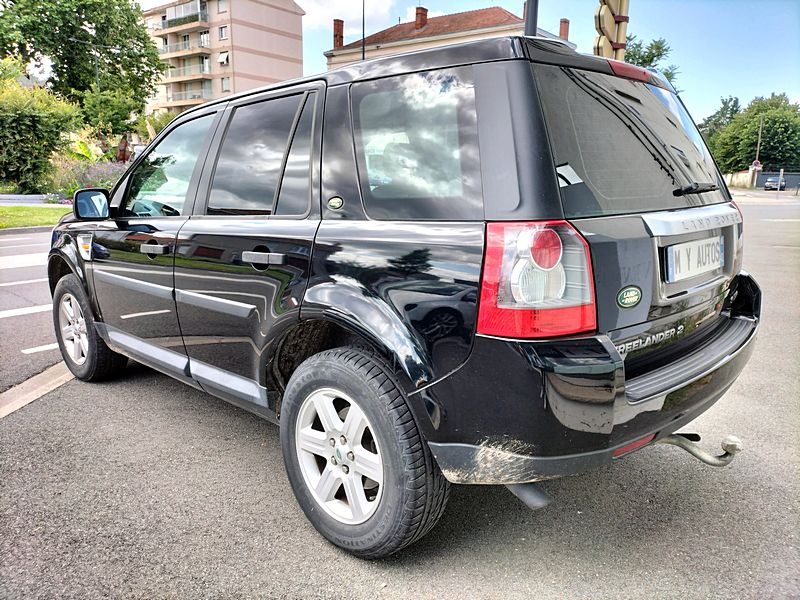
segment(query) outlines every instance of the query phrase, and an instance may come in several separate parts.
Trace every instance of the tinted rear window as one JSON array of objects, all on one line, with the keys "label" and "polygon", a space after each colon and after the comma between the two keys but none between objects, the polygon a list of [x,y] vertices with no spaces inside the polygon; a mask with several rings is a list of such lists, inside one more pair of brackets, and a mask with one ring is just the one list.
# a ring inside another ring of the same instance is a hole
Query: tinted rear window
[{"label": "tinted rear window", "polygon": [[676,96],[667,90],[645,83],[598,73],[548,65],[533,65],[556,164],[565,214],[569,218],[654,211],[725,202],[727,198],[722,190],[700,194],[673,196],[673,190],[693,182],[716,184],[724,189],[711,156],[692,120]]},{"label": "tinted rear window", "polygon": [[474,92],[469,67],[419,73],[354,84],[352,90],[358,165],[366,212],[373,219],[417,220],[424,219],[449,220],[481,220],[483,215]]}]

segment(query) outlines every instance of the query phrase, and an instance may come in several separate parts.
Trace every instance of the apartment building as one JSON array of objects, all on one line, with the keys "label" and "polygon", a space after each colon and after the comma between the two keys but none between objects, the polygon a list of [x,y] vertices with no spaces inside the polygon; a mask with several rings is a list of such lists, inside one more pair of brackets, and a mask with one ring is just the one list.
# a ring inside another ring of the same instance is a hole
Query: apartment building
[{"label": "apartment building", "polygon": [[[438,46],[495,37],[524,35],[525,14],[528,3],[522,3],[523,17],[518,16],[500,7],[491,7],[428,18],[428,8],[417,6],[414,21],[399,24],[366,36],[364,43],[364,52],[366,59],[426,49]],[[344,22],[340,19],[333,19],[333,48],[325,53],[329,70],[362,60],[362,44],[360,40],[344,45]],[[558,36],[541,28],[537,29],[537,36],[561,40],[575,48],[575,44],[569,42],[569,20],[564,18],[560,22]]]},{"label": "apartment building", "polygon": [[301,76],[303,72],[302,9],[292,0],[185,0],[157,6],[144,12],[145,24],[160,53],[162,59],[170,65],[154,96],[147,102],[147,112],[166,111],[179,112],[212,99]]}]

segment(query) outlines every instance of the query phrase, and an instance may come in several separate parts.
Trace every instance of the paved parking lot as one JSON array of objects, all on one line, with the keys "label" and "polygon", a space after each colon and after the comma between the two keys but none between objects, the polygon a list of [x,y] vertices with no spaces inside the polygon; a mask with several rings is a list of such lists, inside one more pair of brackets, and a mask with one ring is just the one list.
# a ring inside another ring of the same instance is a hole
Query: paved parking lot
[{"label": "paved parking lot", "polygon": [[50,241],[50,232],[28,232],[18,230],[6,233],[0,232],[0,355],[3,359],[0,363],[0,393],[60,361],[60,355],[56,347],[51,314],[51,300],[47,279],[46,259]]},{"label": "paved parking lot", "polygon": [[133,364],[124,380],[91,386],[74,380],[0,421],[0,597],[143,597],[432,598],[781,598],[800,597],[800,383],[800,201],[771,199],[755,192],[738,197],[746,218],[745,266],[759,281],[765,292],[765,315],[753,359],[728,395],[686,430],[699,432],[714,450],[723,436],[733,432],[744,440],[745,450],[729,467],[712,470],[673,447],[650,447],[596,473],[544,484],[555,501],[543,511],[530,512],[503,487],[455,487],[443,520],[423,541],[389,559],[370,563],[351,558],[319,538],[294,501],[282,467],[277,428],[233,407]]}]

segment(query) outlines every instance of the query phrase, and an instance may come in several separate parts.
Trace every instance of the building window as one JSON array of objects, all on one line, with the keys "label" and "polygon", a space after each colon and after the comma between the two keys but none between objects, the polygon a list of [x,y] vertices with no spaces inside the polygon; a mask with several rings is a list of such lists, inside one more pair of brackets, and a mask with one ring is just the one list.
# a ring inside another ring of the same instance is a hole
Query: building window
[{"label": "building window", "polygon": [[227,40],[228,38],[228,26],[220,26],[219,29],[219,39],[222,40]]},{"label": "building window", "polygon": [[222,66],[226,66],[230,64],[229,59],[229,52],[221,52],[218,57],[218,63]]},{"label": "building window", "polygon": [[221,78],[221,91],[223,92],[227,92],[231,91],[231,78],[229,77],[225,77]]},{"label": "building window", "polygon": [[228,0],[218,0],[218,13],[223,13],[228,11]]},{"label": "building window", "polygon": [[199,32],[199,37],[200,47],[210,47],[210,34],[208,30]]}]

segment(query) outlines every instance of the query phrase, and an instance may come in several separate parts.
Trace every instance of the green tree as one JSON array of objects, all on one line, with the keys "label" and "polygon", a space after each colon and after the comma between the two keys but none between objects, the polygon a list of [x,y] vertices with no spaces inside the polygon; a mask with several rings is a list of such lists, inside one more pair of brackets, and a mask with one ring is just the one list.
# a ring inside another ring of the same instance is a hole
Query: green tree
[{"label": "green tree", "polygon": [[41,192],[40,186],[50,170],[50,158],[53,152],[63,148],[68,141],[65,134],[76,129],[80,123],[80,113],[77,106],[59,99],[46,88],[26,88],[17,81],[15,73],[22,72],[20,63],[15,68],[10,59],[1,59],[0,66],[0,138],[0,181],[13,184],[23,193]]},{"label": "green tree", "polygon": [[646,44],[634,35],[629,35],[627,38],[627,45],[625,53],[625,61],[631,64],[646,68],[654,68],[659,70],[667,79],[674,86],[676,77],[679,71],[676,65],[672,64],[666,66],[663,64],[668,58],[672,50],[664,38],[660,38],[652,40]]},{"label": "green tree", "polygon": [[52,77],[50,81],[53,91],[73,101],[79,101],[98,81],[100,89],[123,89],[131,97],[141,102],[151,95],[164,66],[143,24],[141,8],[127,0],[0,0],[0,56],[18,56],[24,64],[32,63],[40,65],[52,60]]},{"label": "green tree", "polygon": [[741,110],[739,99],[732,96],[726,98],[721,98],[721,107],[715,112],[700,123],[699,128],[707,143],[711,143],[711,140],[725,128]]},{"label": "green tree", "polygon": [[762,138],[759,156],[765,170],[777,170],[783,167],[797,168],[800,163],[800,104],[791,103],[785,94],[773,94],[769,98],[760,97],[753,100],[746,109],[738,113],[715,135],[709,141],[711,149],[722,170],[728,172],[744,170],[755,160],[758,143],[758,131],[763,118]]},{"label": "green tree", "polygon": [[117,135],[129,131],[133,122],[132,113],[138,112],[143,109],[143,102],[130,97],[126,91],[120,89],[108,90],[99,90],[95,86],[83,95],[83,113],[85,122],[92,127],[107,134]]}]

